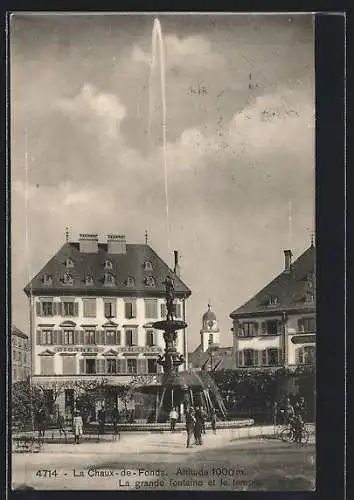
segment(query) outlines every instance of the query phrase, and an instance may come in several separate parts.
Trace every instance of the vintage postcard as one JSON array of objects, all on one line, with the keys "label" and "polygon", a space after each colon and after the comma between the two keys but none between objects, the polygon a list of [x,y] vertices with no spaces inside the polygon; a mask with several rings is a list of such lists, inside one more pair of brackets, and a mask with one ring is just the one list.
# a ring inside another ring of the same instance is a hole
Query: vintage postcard
[{"label": "vintage postcard", "polygon": [[10,15],[9,38],[11,130],[12,372],[11,430],[12,489],[59,490],[117,490],[314,491],[316,478],[315,409],[316,396],[315,377],[316,366],[315,110],[314,30],[312,14],[231,14],[17,13]]}]

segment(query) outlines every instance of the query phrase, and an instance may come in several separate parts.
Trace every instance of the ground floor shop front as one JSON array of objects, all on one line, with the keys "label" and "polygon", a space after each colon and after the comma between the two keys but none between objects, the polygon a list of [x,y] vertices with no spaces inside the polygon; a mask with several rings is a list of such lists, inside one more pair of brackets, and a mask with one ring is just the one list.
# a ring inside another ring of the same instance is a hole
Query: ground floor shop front
[{"label": "ground floor shop front", "polygon": [[174,408],[177,412],[179,422],[184,420],[185,411],[188,406],[201,406],[208,412],[217,404],[213,394],[199,382],[188,385],[177,380],[174,384],[168,382],[164,383],[161,375],[141,375],[137,376],[111,377],[107,378],[99,377],[74,377],[70,378],[37,376],[32,378],[32,384],[41,390],[44,396],[46,414],[51,421],[56,422],[60,413],[67,423],[71,422],[75,410],[79,411],[83,418],[85,424],[98,423],[103,409],[105,422],[110,423],[113,419],[113,415],[118,415],[120,423],[142,423],[165,422],[169,420],[169,413]]}]

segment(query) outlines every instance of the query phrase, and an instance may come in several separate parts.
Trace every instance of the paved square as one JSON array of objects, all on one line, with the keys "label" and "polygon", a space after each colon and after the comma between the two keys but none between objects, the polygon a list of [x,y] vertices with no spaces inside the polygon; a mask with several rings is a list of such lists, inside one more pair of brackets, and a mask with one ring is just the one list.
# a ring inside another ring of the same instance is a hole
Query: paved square
[{"label": "paved square", "polygon": [[155,433],[123,434],[120,441],[111,442],[72,444],[45,444],[39,454],[14,454],[12,462],[13,470],[13,488],[31,487],[36,489],[57,490],[63,489],[70,490],[155,490],[191,490],[259,490],[313,490],[315,486],[315,447],[313,439],[306,446],[284,443],[279,440],[262,438],[237,439],[227,430],[223,430],[214,435],[208,432],[202,445],[186,449],[186,433]]}]

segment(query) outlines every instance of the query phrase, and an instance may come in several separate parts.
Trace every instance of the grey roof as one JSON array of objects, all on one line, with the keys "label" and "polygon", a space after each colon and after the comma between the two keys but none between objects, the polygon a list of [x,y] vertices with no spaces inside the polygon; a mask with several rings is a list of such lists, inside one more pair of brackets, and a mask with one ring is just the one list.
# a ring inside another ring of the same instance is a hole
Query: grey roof
[{"label": "grey roof", "polygon": [[[229,316],[234,319],[251,315],[263,315],[282,312],[286,312],[303,310],[315,311],[315,302],[309,303],[305,301],[306,293],[313,293],[315,288],[315,247],[311,245],[292,265],[290,273],[284,271],[257,293],[243,305],[232,312]],[[273,305],[269,304],[270,297],[277,297],[277,302]],[[313,279],[308,278],[312,273]],[[311,283],[314,287],[310,289]]]},{"label": "grey roof", "polygon": [[[233,349],[232,347],[216,346],[213,348],[212,359],[212,363],[213,367],[216,367],[216,371],[227,369],[231,369],[235,367],[234,360],[232,356]],[[210,359],[210,353],[209,348],[207,351],[203,352],[201,345],[197,345],[199,346],[192,352],[188,354],[188,359],[190,364],[192,364],[194,368],[201,368],[205,364],[209,367]]]},{"label": "grey roof", "polygon": [[[190,297],[191,291],[183,282],[164,262],[148,244],[126,244],[126,254],[113,254],[107,252],[107,244],[99,243],[97,253],[83,253],[79,251],[79,242],[67,242],[61,248],[48,262],[24,289],[26,294],[70,294],[78,293],[82,295],[153,296],[165,296],[165,286],[164,282],[167,275],[171,276],[174,281],[175,293],[177,297]],[[107,271],[114,276],[115,281],[114,285],[108,285],[104,283],[104,275]],[[73,280],[73,285],[63,284],[63,276],[67,270],[70,274]],[[144,279],[148,276],[153,276],[155,283],[154,287],[146,286]],[[104,269],[104,260],[109,260],[112,264],[112,268],[109,272]],[[71,259],[75,265],[71,268],[67,269],[65,263],[67,259]],[[144,264],[148,260],[152,265],[152,271],[144,270]],[[51,284],[44,284],[43,279],[45,275],[51,276]],[[86,276],[93,276],[93,285],[86,284]],[[134,279],[134,286],[127,286],[126,282],[129,277]]]},{"label": "grey roof", "polygon": [[26,339],[28,339],[29,338],[27,334],[26,334],[14,325],[12,325],[12,335]]}]

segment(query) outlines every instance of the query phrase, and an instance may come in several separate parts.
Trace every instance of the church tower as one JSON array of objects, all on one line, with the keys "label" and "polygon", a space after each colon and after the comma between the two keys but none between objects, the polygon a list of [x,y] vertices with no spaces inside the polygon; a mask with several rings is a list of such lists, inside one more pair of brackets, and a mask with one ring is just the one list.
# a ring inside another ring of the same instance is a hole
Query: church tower
[{"label": "church tower", "polygon": [[207,351],[210,346],[211,345],[215,346],[219,346],[220,342],[220,332],[216,318],[215,312],[211,311],[211,306],[212,305],[208,304],[208,311],[205,312],[202,318],[202,328],[200,332],[201,338],[201,344],[203,352]]}]

